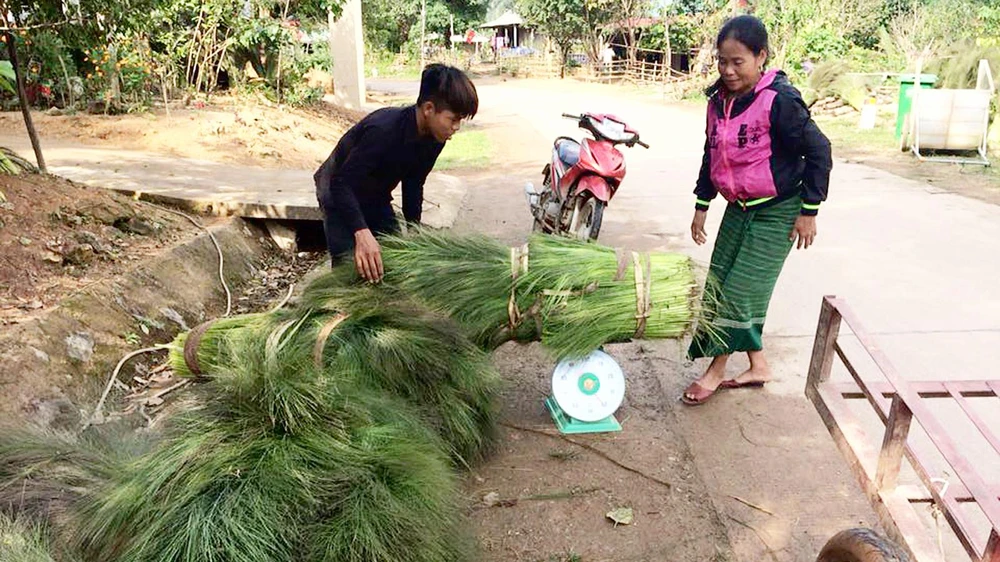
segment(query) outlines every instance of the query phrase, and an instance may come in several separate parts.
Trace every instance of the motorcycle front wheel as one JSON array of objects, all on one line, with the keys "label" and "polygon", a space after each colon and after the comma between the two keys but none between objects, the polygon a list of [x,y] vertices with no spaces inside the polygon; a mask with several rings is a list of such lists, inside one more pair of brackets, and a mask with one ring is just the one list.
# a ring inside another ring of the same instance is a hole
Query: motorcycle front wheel
[{"label": "motorcycle front wheel", "polygon": [[606,203],[593,197],[581,197],[576,199],[573,215],[573,224],[570,225],[570,231],[573,236],[580,240],[586,241],[591,240],[597,240],[602,225],[603,213],[606,207]]}]

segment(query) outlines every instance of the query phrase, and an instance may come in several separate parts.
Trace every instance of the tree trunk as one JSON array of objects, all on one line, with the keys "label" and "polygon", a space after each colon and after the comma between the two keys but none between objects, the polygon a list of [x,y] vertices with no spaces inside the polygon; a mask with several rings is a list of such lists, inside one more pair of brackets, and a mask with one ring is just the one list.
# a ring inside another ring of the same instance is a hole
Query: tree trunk
[{"label": "tree trunk", "polygon": [[634,64],[637,60],[637,49],[635,32],[635,28],[632,21],[629,21],[628,25],[628,29],[629,43],[628,48],[629,58],[630,62]]},{"label": "tree trunk", "polygon": [[670,79],[672,72],[672,47],[670,37],[670,23],[668,20],[665,24],[665,81]]},{"label": "tree trunk", "polygon": [[109,50],[111,54],[112,69],[108,77],[110,97],[105,105],[105,115],[110,112],[119,113],[122,106],[121,73],[118,64],[118,52],[116,46],[111,46]]},{"label": "tree trunk", "polygon": [[[284,47],[285,46],[279,43],[278,53],[276,87],[277,99],[279,104],[283,102],[282,83],[282,64]],[[286,0],[282,14],[282,26],[287,21],[289,8],[290,0]]]},{"label": "tree trunk", "polygon": [[9,57],[15,73],[17,91],[21,109],[26,128],[35,154],[39,170],[43,173],[47,173],[47,169],[38,137],[37,132],[33,124],[24,85],[23,75],[20,69],[18,61],[15,43],[15,39],[12,33],[4,31]]},{"label": "tree trunk", "polygon": [[65,94],[63,101],[64,105],[68,103],[68,107],[75,107],[76,103],[75,96],[73,89],[73,85],[71,84],[67,69],[63,60],[61,53],[57,58],[60,64],[63,73],[68,101],[67,100]]},{"label": "tree trunk", "polygon": [[588,57],[595,68],[599,65],[601,58],[601,50],[602,45],[600,39],[601,32],[599,28],[595,25],[587,2],[585,1],[583,5],[584,18],[588,25],[588,30],[586,34],[585,47]]},{"label": "tree trunk", "polygon": [[200,54],[201,46],[200,40],[201,30],[201,26],[204,14],[204,6],[199,11],[198,19],[192,36],[190,48],[188,52],[187,61],[185,69],[185,76],[186,84],[189,88],[195,81],[194,69],[193,65],[197,64],[197,58]]}]

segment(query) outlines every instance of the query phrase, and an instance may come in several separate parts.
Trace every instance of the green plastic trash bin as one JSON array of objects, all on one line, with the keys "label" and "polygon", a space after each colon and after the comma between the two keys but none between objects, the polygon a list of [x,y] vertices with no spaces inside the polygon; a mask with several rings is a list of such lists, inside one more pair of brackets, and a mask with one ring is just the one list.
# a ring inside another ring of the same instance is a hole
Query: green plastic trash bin
[{"label": "green plastic trash bin", "polygon": [[[917,76],[912,74],[899,76],[900,87],[898,104],[896,130],[895,135],[898,140],[901,136],[902,130],[906,115],[910,112],[912,104],[912,88],[917,84],[918,80]],[[921,88],[928,89],[932,88],[936,81],[937,76],[932,74],[921,74],[919,77],[919,85]]]}]

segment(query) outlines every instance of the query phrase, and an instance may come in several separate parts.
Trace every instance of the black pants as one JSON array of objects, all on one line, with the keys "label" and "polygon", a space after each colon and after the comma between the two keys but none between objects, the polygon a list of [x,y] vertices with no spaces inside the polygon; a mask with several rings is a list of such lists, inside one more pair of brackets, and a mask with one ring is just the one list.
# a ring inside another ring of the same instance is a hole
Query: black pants
[{"label": "black pants", "polygon": [[[355,245],[355,233],[341,223],[335,212],[329,212],[324,209],[324,230],[328,249],[333,266],[335,265],[353,252]],[[368,227],[376,237],[387,234],[395,234],[399,232],[399,222],[390,204],[373,210],[365,209],[364,214]]]}]

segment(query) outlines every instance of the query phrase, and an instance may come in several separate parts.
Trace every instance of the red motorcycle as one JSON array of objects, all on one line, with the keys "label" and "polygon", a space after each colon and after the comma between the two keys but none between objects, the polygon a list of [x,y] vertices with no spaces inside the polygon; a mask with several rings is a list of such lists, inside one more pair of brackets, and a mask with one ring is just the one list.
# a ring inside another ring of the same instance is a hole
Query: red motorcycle
[{"label": "red motorcycle", "polygon": [[554,144],[551,160],[542,170],[544,190],[536,192],[530,183],[525,186],[526,196],[534,218],[534,231],[560,235],[565,234],[584,240],[596,240],[601,227],[604,210],[618,189],[626,173],[624,155],[615,147],[620,144],[631,147],[637,144],[648,149],[648,145],[640,140],[639,133],[612,115],[586,113],[582,115],[562,114],[565,118],[577,120],[579,127],[593,134],[593,139],[585,138],[582,143],[568,137],[558,137]]}]

